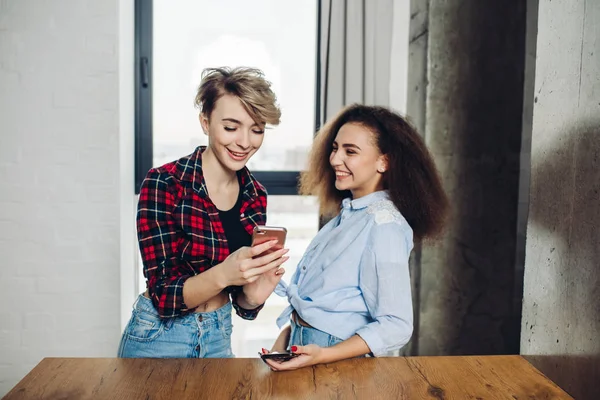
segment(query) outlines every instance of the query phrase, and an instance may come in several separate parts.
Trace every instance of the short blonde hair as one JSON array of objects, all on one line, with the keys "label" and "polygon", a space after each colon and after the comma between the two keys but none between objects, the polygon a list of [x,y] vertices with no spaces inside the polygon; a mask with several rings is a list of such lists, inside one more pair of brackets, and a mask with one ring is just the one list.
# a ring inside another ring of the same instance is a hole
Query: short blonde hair
[{"label": "short blonde hair", "polygon": [[221,67],[205,69],[202,74],[202,80],[197,91],[194,104],[209,119],[219,98],[226,94],[238,97],[251,118],[258,124],[267,124],[275,126],[280,123],[281,112],[275,95],[271,88],[271,83],[265,79],[263,72],[257,68],[240,67],[236,68]]}]

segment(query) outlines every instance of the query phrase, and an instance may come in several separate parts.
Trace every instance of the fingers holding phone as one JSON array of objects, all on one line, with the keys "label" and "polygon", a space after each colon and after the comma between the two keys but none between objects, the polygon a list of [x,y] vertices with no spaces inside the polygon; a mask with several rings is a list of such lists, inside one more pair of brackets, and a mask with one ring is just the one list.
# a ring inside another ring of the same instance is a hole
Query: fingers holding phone
[{"label": "fingers holding phone", "polygon": [[[272,257],[265,257],[284,249],[285,242],[287,234],[287,229],[283,227],[268,226],[259,226],[255,226],[252,236],[252,248],[254,252],[253,258],[260,259],[260,263],[263,265],[269,265],[269,267],[265,267],[265,272],[273,268],[271,268],[276,266],[272,263],[278,260],[277,253],[274,258]],[[274,271],[275,275],[280,275],[285,272],[282,268],[278,268]],[[268,248],[264,248],[264,244],[270,242],[275,240],[275,244]],[[290,257],[286,257],[287,260]]]},{"label": "fingers holding phone", "polygon": [[283,362],[288,361],[294,358],[299,356],[300,355],[292,352],[279,352],[275,351],[273,352],[269,352],[265,349],[261,349],[263,351],[258,353],[261,358],[263,361],[267,360],[271,360],[279,362]]},{"label": "fingers holding phone", "polygon": [[313,344],[309,344],[304,346],[291,346],[290,351],[294,355],[290,357],[284,356],[285,360],[281,360],[276,356],[270,357],[266,355],[261,357],[266,364],[274,371],[280,371],[293,370],[313,365],[319,364],[324,362],[323,354],[325,350],[319,346]]},{"label": "fingers holding phone", "polygon": [[[254,251],[257,255],[252,258],[251,264],[251,269],[247,271],[248,283],[254,282],[259,276],[264,274],[269,275],[281,275],[284,271],[280,266],[289,259],[289,256],[284,255],[290,250],[286,249],[279,249],[271,252],[267,251],[259,252],[260,250]],[[258,250],[262,244],[257,246]]]},{"label": "fingers holding phone", "polygon": [[253,247],[243,247],[230,254],[220,266],[219,269],[224,286],[241,286],[256,281],[260,275],[266,272],[277,268],[288,259],[285,255],[289,250],[281,248],[277,250],[273,249],[278,243],[276,240],[270,240]]},{"label": "fingers holding phone", "polygon": [[252,236],[252,246],[253,248],[267,242],[274,240],[276,241],[276,244],[272,247],[264,251],[258,252],[257,257],[262,255],[265,253],[271,253],[280,249],[284,248],[287,232],[286,228],[282,227],[266,226],[255,226]]},{"label": "fingers holding phone", "polygon": [[[254,257],[259,257],[273,253],[284,248],[287,233],[287,229],[283,227],[267,226],[256,226],[253,231],[252,240],[252,244],[253,248],[256,248],[257,255]],[[276,240],[276,244],[264,251],[257,246],[272,240]],[[275,271],[275,275],[282,275],[285,271],[281,268],[277,268]]]},{"label": "fingers holding phone", "polygon": [[248,273],[252,275],[243,286],[243,292],[249,303],[256,304],[262,304],[270,296],[281,279],[285,271],[281,266],[290,257],[285,255],[289,250],[284,248],[286,232],[285,228],[261,226],[256,226],[252,236],[252,245],[251,249],[253,268]]}]

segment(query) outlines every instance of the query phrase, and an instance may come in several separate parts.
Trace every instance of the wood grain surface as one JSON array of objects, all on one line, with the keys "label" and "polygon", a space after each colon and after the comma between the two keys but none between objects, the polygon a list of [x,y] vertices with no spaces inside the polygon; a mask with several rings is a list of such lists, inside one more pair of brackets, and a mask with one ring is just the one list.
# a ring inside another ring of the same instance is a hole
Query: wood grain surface
[{"label": "wood grain surface", "polygon": [[5,399],[149,399],[510,399],[570,399],[572,398],[520,356],[457,356],[453,357],[402,357],[355,359],[288,372],[273,372],[259,359],[132,359],[100,358],[48,358],[43,360],[16,386],[6,395]]}]

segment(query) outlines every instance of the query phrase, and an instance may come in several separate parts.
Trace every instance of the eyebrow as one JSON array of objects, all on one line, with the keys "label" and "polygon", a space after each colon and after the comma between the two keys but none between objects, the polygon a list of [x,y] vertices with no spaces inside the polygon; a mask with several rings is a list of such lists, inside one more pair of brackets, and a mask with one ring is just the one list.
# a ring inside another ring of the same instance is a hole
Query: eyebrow
[{"label": "eyebrow", "polygon": [[[362,149],[360,147],[356,145],[351,143],[347,143],[342,145],[343,148],[354,148],[360,150]],[[336,142],[335,140],[333,144],[338,146],[340,145]]]},{"label": "eyebrow", "polygon": [[[223,117],[222,122],[230,122],[235,123],[239,125],[243,125],[242,122],[236,119],[232,118],[224,118]],[[255,126],[260,128],[261,126],[255,122],[254,123],[252,126]]]},{"label": "eyebrow", "polygon": [[222,121],[224,121],[225,123],[225,121],[239,124],[241,125],[242,123],[238,120],[231,118],[223,118]]}]

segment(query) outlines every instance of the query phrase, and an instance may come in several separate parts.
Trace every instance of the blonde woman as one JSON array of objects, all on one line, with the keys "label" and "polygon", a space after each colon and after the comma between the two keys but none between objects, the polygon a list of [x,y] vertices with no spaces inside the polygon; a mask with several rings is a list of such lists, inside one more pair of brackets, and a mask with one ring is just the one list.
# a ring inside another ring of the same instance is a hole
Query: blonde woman
[{"label": "blonde woman", "polygon": [[218,68],[205,70],[195,100],[200,111],[199,118],[201,126],[208,138],[208,146],[198,148],[190,155],[149,171],[141,187],[137,217],[137,231],[147,289],[135,302],[131,318],[123,333],[118,353],[120,357],[151,357],[168,358],[231,357],[232,306],[243,319],[254,319],[268,296],[272,293],[284,272],[280,265],[287,260],[287,248],[259,256],[276,243],[270,242],[250,248],[253,226],[266,224],[266,190],[246,168],[247,162],[262,145],[266,125],[276,126],[280,120],[280,111],[270,84],[259,70],[248,68]]}]

